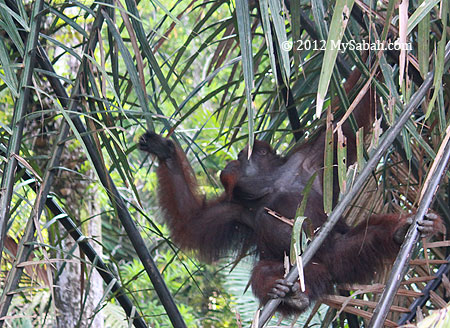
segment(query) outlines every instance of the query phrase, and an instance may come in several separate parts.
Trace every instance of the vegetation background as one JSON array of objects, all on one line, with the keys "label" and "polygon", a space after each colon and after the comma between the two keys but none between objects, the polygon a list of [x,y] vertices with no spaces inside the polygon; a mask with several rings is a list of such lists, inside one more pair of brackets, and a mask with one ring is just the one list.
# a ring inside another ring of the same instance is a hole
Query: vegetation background
[{"label": "vegetation background", "polygon": [[[136,150],[137,139],[148,129],[171,136],[185,150],[206,196],[213,197],[222,191],[217,173],[247,144],[256,138],[268,141],[282,154],[312,136],[324,123],[324,112],[335,98],[343,105],[334,115],[341,118],[365,84],[375,90],[382,103],[368,152],[376,147],[404,107],[408,105],[430,70],[435,73],[432,86],[370,178],[346,218],[354,223],[368,207],[375,212],[410,211],[417,208],[429,170],[441,144],[445,144],[449,126],[450,76],[445,54],[450,32],[448,0],[374,1],[347,0],[173,1],[143,0],[63,1],[0,0],[0,156],[2,177],[0,207],[1,257],[0,325],[11,327],[127,327],[131,324],[116,297],[119,284],[132,304],[132,315],[138,313],[152,327],[169,327],[170,321],[141,259],[151,255],[188,327],[236,327],[249,325],[259,304],[246,289],[253,259],[244,257],[237,266],[231,257],[209,266],[197,261],[193,254],[183,252],[171,243],[157,203],[156,178],[152,159]],[[439,267],[447,266],[448,242],[429,244],[416,255],[395,304],[400,307],[388,317],[395,322],[425,286]],[[333,50],[325,40],[338,42],[403,41],[412,47],[407,51],[367,51],[367,60],[358,49]],[[341,311],[342,299],[313,309],[313,324],[352,326],[350,321]],[[380,290],[362,290],[366,292],[354,297],[361,303],[352,305],[358,325],[369,319]],[[434,209],[441,214],[448,230],[450,223],[448,172],[442,179]],[[449,286],[446,277],[422,312],[447,305]],[[347,96],[342,83],[353,69],[360,69],[363,79]],[[100,258],[91,260],[87,244],[91,245]],[[106,283],[95,269],[112,274]],[[364,167],[364,156],[360,156],[357,171]],[[350,187],[354,171],[350,171],[347,182]],[[299,319],[298,326],[308,318],[308,313]]]}]

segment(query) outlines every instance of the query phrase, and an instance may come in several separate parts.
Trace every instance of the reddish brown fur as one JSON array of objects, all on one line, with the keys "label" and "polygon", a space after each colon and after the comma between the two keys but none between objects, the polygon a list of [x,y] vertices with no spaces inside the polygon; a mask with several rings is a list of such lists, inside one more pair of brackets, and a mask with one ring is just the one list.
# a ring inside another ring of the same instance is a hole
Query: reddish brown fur
[{"label": "reddish brown fur", "polygon": [[239,177],[240,171],[240,162],[236,160],[235,160],[228,163],[224,170],[221,171],[220,178],[221,182],[225,190],[226,198],[227,200],[231,200],[233,195],[233,191],[235,187]]},{"label": "reddish brown fur", "polygon": [[[262,302],[268,301],[267,293],[272,290],[275,281],[283,277],[284,271],[283,266],[284,254],[289,253],[292,227],[266,213],[267,207],[288,218],[293,218],[298,205],[302,198],[301,192],[309,178],[316,172],[322,176],[324,144],[323,133],[309,144],[299,147],[285,158],[277,155],[267,143],[256,141],[251,158],[247,159],[247,148],[241,152],[238,159],[229,163],[220,177],[226,193],[214,200],[206,200],[198,192],[195,178],[184,153],[169,140],[149,132],[140,139],[140,148],[158,156],[160,163],[158,170],[160,204],[165,211],[174,242],[182,248],[197,251],[202,259],[212,261],[229,251],[241,253],[252,247],[259,258],[253,270],[251,281],[253,291]],[[400,246],[394,241],[394,233],[406,225],[404,215],[373,215],[354,227],[350,227],[340,220],[311,263],[305,267],[306,293],[311,301],[333,291],[333,285],[341,283],[366,283],[373,277],[375,271],[380,269],[385,261],[392,261]],[[305,215],[311,219],[314,229],[320,228],[327,218],[322,206],[323,196],[321,180],[315,182],[307,200]],[[357,110],[356,116],[359,126],[369,126],[374,106],[368,93]],[[289,313],[304,310],[282,303],[280,310]],[[350,145],[348,158],[355,158],[355,147]],[[353,140],[351,133],[346,127],[347,137]],[[353,84],[357,82],[350,78]]]}]

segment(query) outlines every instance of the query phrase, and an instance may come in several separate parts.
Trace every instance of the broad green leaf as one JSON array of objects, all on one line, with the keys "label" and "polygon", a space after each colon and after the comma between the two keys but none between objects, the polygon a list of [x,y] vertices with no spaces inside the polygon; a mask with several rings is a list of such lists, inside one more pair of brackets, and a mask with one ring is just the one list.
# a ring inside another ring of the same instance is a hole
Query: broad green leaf
[{"label": "broad green leaf", "polygon": [[296,212],[296,217],[300,216],[304,216],[308,198],[314,182],[317,176],[317,172],[316,172],[309,178],[304,188],[301,193],[302,195],[302,200]]},{"label": "broad green leaf", "polygon": [[443,88],[440,88],[439,92],[438,101],[438,113],[439,125],[439,129],[441,136],[444,136],[447,124],[446,121],[446,111],[445,113],[446,107],[445,109],[444,93]]},{"label": "broad green leaf", "polygon": [[407,35],[409,35],[411,32],[423,19],[441,0],[429,0],[422,2],[419,6],[409,18],[408,21]]},{"label": "broad green leaf", "polygon": [[318,31],[321,39],[323,40],[327,39],[328,31],[325,19],[325,11],[324,4],[322,0],[312,0],[311,3],[311,7],[315,25],[318,27]]},{"label": "broad green leaf", "polygon": [[[435,56],[435,62],[434,79],[433,84],[434,88],[433,95],[428,105],[426,115],[426,119],[428,119],[434,106],[434,104],[437,98],[439,91],[442,86],[442,77],[444,73],[444,60],[446,41],[446,37],[447,33],[442,33],[441,39],[438,44],[437,52]],[[447,22],[449,6],[449,0],[442,0],[441,5],[442,19],[441,17],[442,26],[447,27]]]},{"label": "broad green leaf", "polygon": [[382,34],[380,39],[384,41],[387,37],[391,24],[392,17],[394,12],[397,1],[389,1],[388,4],[388,6],[385,18],[385,23],[383,29]]},{"label": "broad green leaf", "polygon": [[249,139],[249,157],[251,154],[251,149],[253,148],[254,138],[254,112],[252,100],[252,92],[254,85],[253,63],[252,46],[252,38],[251,33],[249,9],[247,0],[236,0],[236,14],[239,38],[240,46],[242,57],[242,62],[245,85],[245,92],[247,103],[248,129]]},{"label": "broad green leaf", "polygon": [[274,27],[277,38],[278,44],[280,51],[280,56],[279,56],[281,67],[283,67],[282,74],[285,84],[289,86],[290,74],[290,66],[289,53],[284,46],[288,43],[287,38],[285,21],[281,5],[280,0],[269,0],[269,6],[271,11],[273,22]]},{"label": "broad green leaf", "polygon": [[[405,45],[407,40],[407,32],[408,12],[409,0],[402,0],[399,6],[399,21],[398,19],[399,27],[399,40],[400,44]],[[399,85],[405,88],[406,86],[404,79],[406,60],[407,53],[405,48],[401,47],[400,51],[399,62]]]},{"label": "broad green leaf", "polygon": [[306,207],[308,198],[314,182],[317,176],[317,171],[309,178],[304,188],[301,193],[302,194],[302,198],[301,202],[296,211],[291,240],[290,255],[291,266],[296,262],[297,257],[296,250],[300,251],[300,255],[306,247],[307,243],[312,239],[314,233],[311,220],[305,217],[304,214]]},{"label": "broad green leaf", "polygon": [[316,107],[316,118],[321,116],[323,106],[326,95],[339,49],[339,45],[342,39],[345,29],[347,25],[354,2],[354,0],[337,0],[336,3],[330,27],[322,66],[317,94]]},{"label": "broad green leaf", "polygon": [[403,128],[402,131],[403,147],[405,151],[407,160],[410,161],[412,157],[411,144],[410,146],[411,138],[407,130],[407,129]]},{"label": "broad green leaf", "polygon": [[337,131],[338,140],[337,141],[337,157],[338,175],[338,179],[339,183],[340,193],[345,193],[346,191],[347,164],[347,140],[342,131],[340,126]]},{"label": "broad green leaf", "polygon": [[324,163],[323,186],[323,196],[324,210],[327,214],[331,212],[333,204],[333,183],[334,145],[332,118],[331,110],[330,107],[327,111],[326,133],[325,140]]},{"label": "broad green leaf", "polygon": [[[418,40],[417,44],[418,50],[418,57],[420,73],[423,78],[427,75],[429,68],[429,54],[430,32],[430,15],[428,12],[419,23],[418,26]],[[425,2],[425,0],[419,0],[420,6]]]},{"label": "broad green leaf", "polygon": [[[291,32],[292,42],[293,45],[297,44],[301,37],[301,12],[300,1],[290,1],[291,22],[292,26]],[[295,67],[294,71],[298,72],[298,70],[301,64],[300,55],[298,50],[297,52],[297,47],[293,47],[294,63],[294,67]]]},{"label": "broad green leaf", "polygon": [[30,27],[26,21],[19,15],[17,14],[4,3],[4,1],[0,2],[1,13],[4,20],[9,15],[16,20],[25,31],[28,32],[30,31]]},{"label": "broad green leaf", "polygon": [[306,219],[306,217],[302,216],[298,216],[295,220],[293,225],[291,241],[290,252],[290,259],[291,265],[295,265],[297,256],[296,255],[295,248],[300,251],[302,250],[302,230],[303,224]]},{"label": "broad green leaf", "polygon": [[262,23],[264,30],[264,34],[266,42],[268,48],[268,52],[272,69],[272,72],[274,76],[275,81],[278,81],[276,64],[276,60],[273,45],[273,41],[270,21],[269,14],[269,10],[268,12],[269,7],[268,0],[260,0],[259,3],[261,13],[261,17]]},{"label": "broad green leaf", "polygon": [[357,157],[358,168],[358,172],[361,172],[365,164],[364,155],[364,129],[362,126],[357,132],[356,137]]}]

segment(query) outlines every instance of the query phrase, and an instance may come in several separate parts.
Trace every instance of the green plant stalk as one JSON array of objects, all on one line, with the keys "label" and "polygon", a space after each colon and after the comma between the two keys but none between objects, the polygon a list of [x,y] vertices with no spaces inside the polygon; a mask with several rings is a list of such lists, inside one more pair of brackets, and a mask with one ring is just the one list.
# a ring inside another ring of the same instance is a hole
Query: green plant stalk
[{"label": "green plant stalk", "polygon": [[14,181],[15,174],[18,162],[15,156],[19,154],[25,120],[24,119],[29,103],[33,73],[35,66],[36,49],[38,40],[41,21],[41,13],[44,1],[39,0],[34,3],[30,20],[31,22],[30,31],[27,40],[24,57],[24,69],[22,73],[20,94],[15,107],[12,123],[12,134],[9,140],[6,158],[6,165],[4,169],[0,192],[0,262],[2,256],[4,240],[6,236],[6,231],[7,223],[9,219],[11,202],[13,193]]}]

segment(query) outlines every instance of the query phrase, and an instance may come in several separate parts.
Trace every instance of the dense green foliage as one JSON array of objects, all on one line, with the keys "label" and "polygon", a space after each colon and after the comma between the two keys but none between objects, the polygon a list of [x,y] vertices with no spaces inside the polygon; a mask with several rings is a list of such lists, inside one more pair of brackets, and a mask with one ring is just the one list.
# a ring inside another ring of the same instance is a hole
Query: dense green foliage
[{"label": "dense green foliage", "polygon": [[[247,257],[235,267],[234,259],[228,258],[212,264],[203,264],[171,243],[157,200],[157,185],[154,161],[137,150],[136,141],[148,129],[170,136],[185,150],[197,177],[200,190],[211,199],[222,192],[218,172],[254,137],[268,141],[282,154],[313,135],[324,122],[323,110],[336,98],[343,104],[335,116],[341,118],[365,83],[371,84],[382,104],[370,149],[376,148],[382,130],[396,124],[395,120],[417,91],[429,71],[436,72],[433,85],[391,149],[384,157],[348,216],[349,223],[358,219],[358,208],[370,205],[374,212],[409,211],[416,208],[430,168],[449,131],[450,73],[444,62],[444,48],[450,38],[449,1],[409,1],[409,7],[394,8],[395,1],[369,2],[370,7],[350,0],[278,1],[131,1],[45,1],[39,15],[32,14],[41,1],[0,0],[0,144],[2,172],[2,199],[0,203],[0,226],[7,221],[5,247],[1,250],[1,295],[17,291],[7,312],[11,327],[53,327],[58,313],[50,285],[59,283],[66,262],[82,263],[83,273],[75,284],[84,298],[89,294],[93,267],[86,257],[65,244],[68,234],[48,208],[38,211],[40,199],[47,199],[48,190],[30,187],[34,179],[22,179],[22,170],[15,171],[11,163],[18,162],[38,182],[45,185],[48,175],[55,174],[50,194],[102,254],[102,258],[125,288],[138,313],[153,327],[169,327],[170,322],[120,220],[117,208],[100,176],[107,172],[117,187],[188,327],[236,327],[249,325],[258,306],[250,291],[245,292],[253,259]],[[370,51],[367,58],[350,47],[342,51],[330,47],[331,41],[344,42],[392,41],[399,39],[411,44],[407,58],[397,53]],[[130,323],[110,291],[111,286],[104,284],[104,293],[93,311],[103,313],[107,327],[126,327]],[[17,286],[11,282],[16,250],[34,247],[32,260],[40,262],[34,267],[27,266]],[[449,227],[448,176],[444,176],[436,209]],[[53,66],[55,73],[46,73],[29,49],[32,40],[37,40]],[[82,133],[75,125],[75,117],[84,124],[103,166],[96,167]],[[362,81],[346,96],[342,82],[353,68],[362,71]],[[335,317],[336,310],[323,306],[312,321],[327,326]],[[50,80],[57,79],[72,100],[66,105]],[[408,272],[408,278],[420,278],[427,275],[427,268],[415,267]],[[446,252],[434,247],[427,257],[443,260]],[[422,289],[424,284],[420,281],[407,286],[412,292]],[[29,229],[33,222],[40,223],[23,246]],[[295,141],[291,128],[298,123],[300,140]],[[377,293],[365,293],[360,300],[373,300]],[[92,232],[90,223],[101,225],[101,232]],[[338,315],[335,322],[348,325],[343,315]],[[399,298],[398,304],[404,306],[412,299]],[[441,303],[430,301],[427,308],[436,308]],[[329,187],[324,196],[329,199],[333,192]],[[22,119],[16,117],[21,109],[25,112]],[[32,79],[27,86],[27,71]],[[352,15],[345,10],[354,6]],[[65,150],[58,155],[58,145]]]}]

